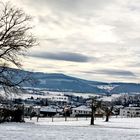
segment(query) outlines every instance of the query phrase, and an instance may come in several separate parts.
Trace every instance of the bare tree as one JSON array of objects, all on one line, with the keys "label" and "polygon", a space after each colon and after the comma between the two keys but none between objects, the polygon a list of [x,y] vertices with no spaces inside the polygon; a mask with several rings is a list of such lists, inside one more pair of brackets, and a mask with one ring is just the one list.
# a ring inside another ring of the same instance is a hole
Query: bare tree
[{"label": "bare tree", "polygon": [[105,121],[108,122],[109,120],[109,118],[113,110],[113,105],[110,103],[102,103],[102,109],[103,109],[105,113],[105,118],[106,116]]},{"label": "bare tree", "polygon": [[15,71],[7,67],[15,66],[19,68],[21,68],[21,65],[19,57],[21,55],[25,55],[25,53],[27,50],[35,45],[36,45],[36,40],[34,36],[33,36],[31,32],[32,26],[30,26],[31,17],[25,14],[23,10],[17,8],[8,3],[4,3],[0,2],[0,85],[5,88],[3,89],[14,88],[18,88],[22,85],[20,84],[28,80],[29,76],[24,76],[24,78],[16,80],[15,81],[14,75],[15,77]]},{"label": "bare tree", "polygon": [[107,107],[106,105],[105,112],[106,120],[104,121],[108,122],[109,120],[109,118],[112,112],[113,108],[113,106],[109,106]]},{"label": "bare tree", "polygon": [[91,120],[90,125],[94,125],[95,115],[97,109],[101,107],[101,102],[96,100],[96,97],[94,97],[93,99],[92,97],[91,110]]}]

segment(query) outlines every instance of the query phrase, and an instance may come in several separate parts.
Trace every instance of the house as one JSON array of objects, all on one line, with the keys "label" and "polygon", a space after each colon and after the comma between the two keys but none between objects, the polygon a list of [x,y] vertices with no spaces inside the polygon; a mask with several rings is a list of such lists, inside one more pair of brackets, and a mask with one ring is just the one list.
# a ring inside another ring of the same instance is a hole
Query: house
[{"label": "house", "polygon": [[[77,108],[72,108],[72,116],[86,117],[90,117],[91,115],[91,108],[87,106],[81,105],[83,106],[75,107]],[[101,108],[97,108],[95,113],[95,117],[103,117],[105,113]]]},{"label": "house", "polygon": [[48,101],[52,102],[53,104],[55,102],[56,105],[58,105],[62,106],[68,103],[69,101],[67,96],[58,95],[54,96],[52,95],[47,97]]},{"label": "house", "polygon": [[120,109],[120,116],[123,117],[140,117],[140,107],[127,107]]},{"label": "house", "polygon": [[91,112],[91,108],[90,108],[86,106],[83,105],[75,108],[72,108],[72,116],[82,116],[80,117],[84,116],[82,117],[86,116],[90,116]]},{"label": "house", "polygon": [[120,109],[123,109],[125,107],[121,105],[114,105],[113,108],[112,113],[117,116],[120,114]]},{"label": "house", "polygon": [[50,117],[56,115],[56,114],[62,112],[60,111],[64,111],[62,110],[57,106],[49,105],[51,106],[44,106],[40,108],[40,114],[42,114],[44,116],[49,116]]}]

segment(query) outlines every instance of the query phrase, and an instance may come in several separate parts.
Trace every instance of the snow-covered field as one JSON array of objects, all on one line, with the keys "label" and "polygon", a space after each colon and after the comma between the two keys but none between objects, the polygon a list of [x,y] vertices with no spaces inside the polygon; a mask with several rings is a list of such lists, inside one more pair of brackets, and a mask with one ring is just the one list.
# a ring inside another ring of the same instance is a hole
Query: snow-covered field
[{"label": "snow-covered field", "polygon": [[74,118],[70,119],[69,117],[67,121],[65,123],[64,118],[54,118],[54,122],[53,123],[51,118],[44,118],[39,119],[39,122],[36,122],[36,118],[31,119],[33,120],[26,119],[26,123],[8,123],[0,124],[0,140],[140,140],[140,118],[111,118],[109,123],[106,122],[105,123],[103,119],[96,119],[95,121],[95,125],[90,127],[89,122],[90,124],[90,119],[82,118],[84,119],[78,119],[78,121]]}]

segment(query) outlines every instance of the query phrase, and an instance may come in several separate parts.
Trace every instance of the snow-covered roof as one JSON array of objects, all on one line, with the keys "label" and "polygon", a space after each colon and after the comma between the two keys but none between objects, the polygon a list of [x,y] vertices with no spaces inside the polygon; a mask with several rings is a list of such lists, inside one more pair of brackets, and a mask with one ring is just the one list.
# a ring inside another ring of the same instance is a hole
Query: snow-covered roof
[{"label": "snow-covered roof", "polygon": [[56,111],[60,108],[57,106],[43,106],[45,107],[41,107],[40,110],[40,111],[45,112],[58,112]]},{"label": "snow-covered roof", "polygon": [[73,110],[84,111],[91,111],[91,108],[90,108],[86,106],[83,105],[75,108],[73,108]]},{"label": "snow-covered roof", "polygon": [[40,111],[45,112],[56,112],[58,110],[56,109],[55,109],[49,106],[45,107],[41,107]]}]

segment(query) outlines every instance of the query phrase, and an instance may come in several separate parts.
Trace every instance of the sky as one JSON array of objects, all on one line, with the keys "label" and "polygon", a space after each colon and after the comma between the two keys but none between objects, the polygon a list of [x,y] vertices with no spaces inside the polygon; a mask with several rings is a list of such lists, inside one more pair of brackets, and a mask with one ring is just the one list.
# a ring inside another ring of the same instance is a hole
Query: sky
[{"label": "sky", "polygon": [[23,9],[25,12],[33,17],[32,25],[34,26],[33,32],[37,39],[39,43],[39,45],[30,49],[26,57],[22,60],[23,68],[27,70],[34,71],[38,71],[50,73],[61,73],[86,79],[91,80],[111,82],[117,81],[122,82],[140,82],[140,0],[11,0],[12,4]]}]

